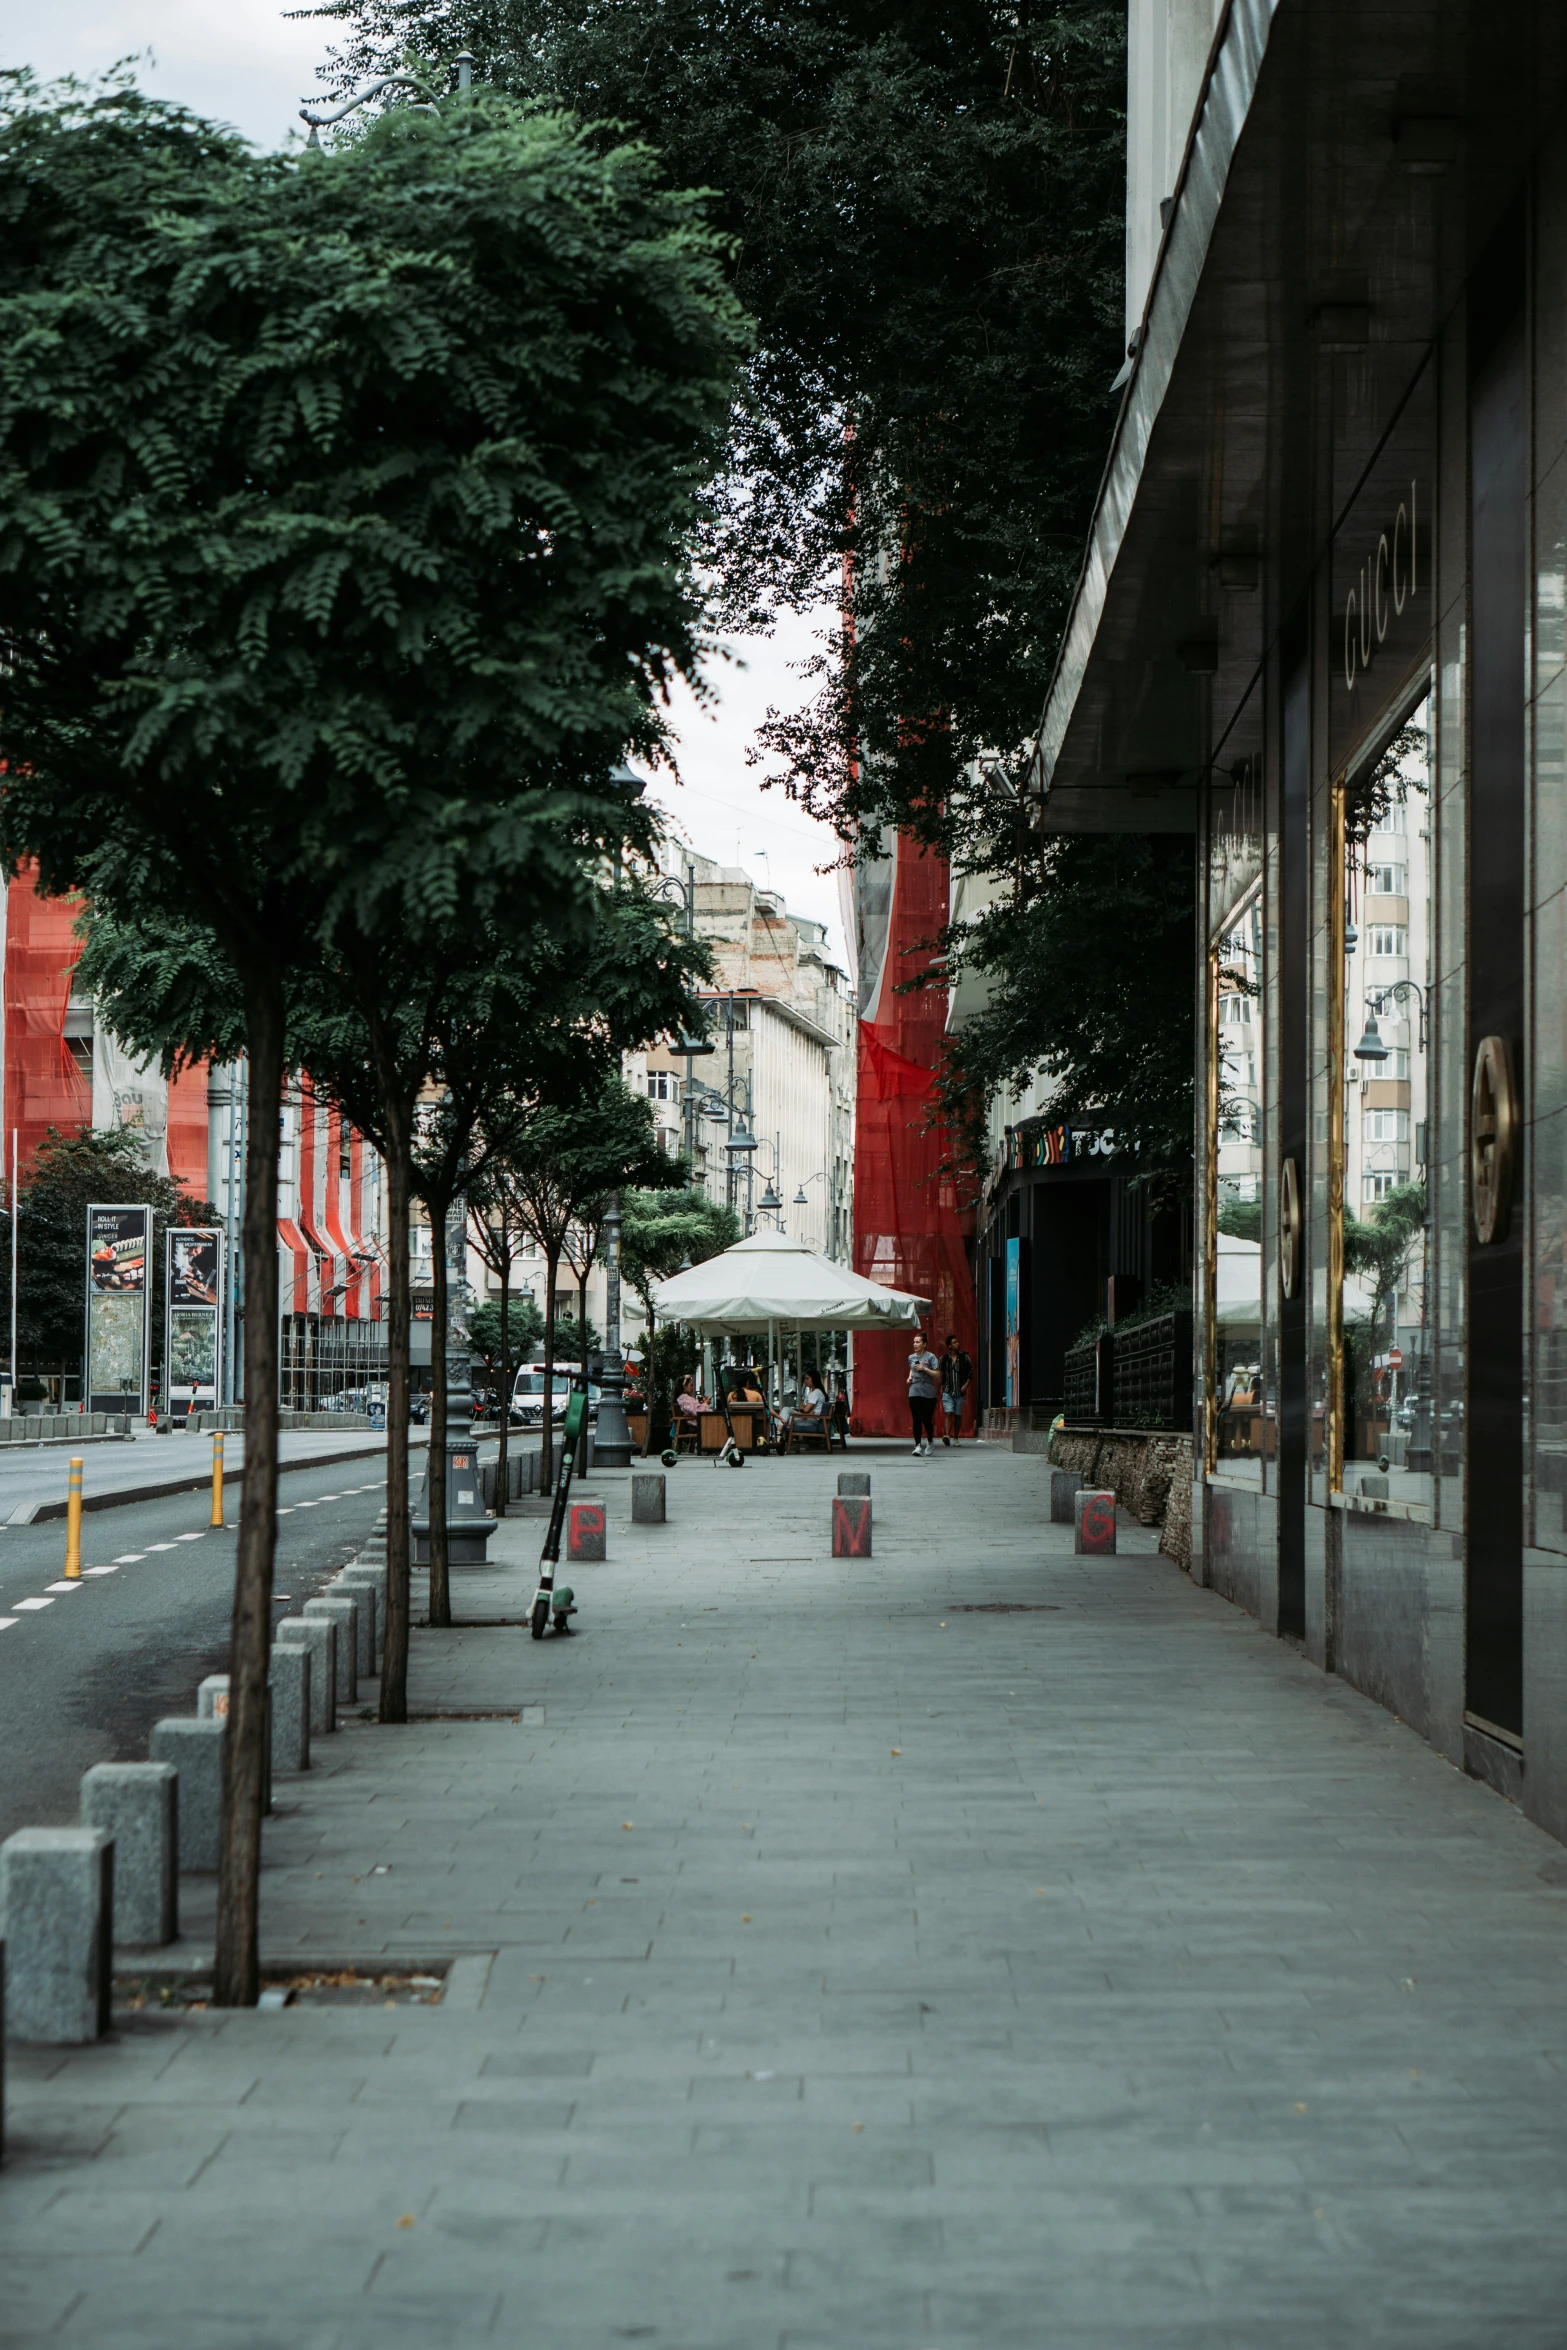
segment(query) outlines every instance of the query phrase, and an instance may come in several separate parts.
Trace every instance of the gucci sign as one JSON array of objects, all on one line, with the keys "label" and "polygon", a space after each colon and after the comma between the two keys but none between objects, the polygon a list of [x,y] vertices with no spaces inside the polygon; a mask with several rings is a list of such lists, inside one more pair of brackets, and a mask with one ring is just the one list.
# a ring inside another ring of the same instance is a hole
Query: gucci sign
[{"label": "gucci sign", "polygon": [[1381,531],[1375,549],[1359,567],[1358,580],[1347,590],[1344,609],[1343,652],[1345,684],[1352,691],[1358,675],[1369,669],[1394,617],[1401,616],[1418,590],[1418,483],[1412,478],[1407,499],[1400,503],[1390,528]]}]

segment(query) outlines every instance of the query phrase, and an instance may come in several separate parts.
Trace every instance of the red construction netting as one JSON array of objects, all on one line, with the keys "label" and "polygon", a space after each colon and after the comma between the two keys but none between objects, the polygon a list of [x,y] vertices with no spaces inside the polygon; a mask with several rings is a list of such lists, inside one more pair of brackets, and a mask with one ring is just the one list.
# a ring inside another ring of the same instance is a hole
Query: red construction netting
[{"label": "red construction netting", "polygon": [[[948,919],[948,863],[898,837],[884,974],[869,1018],[859,1023],[855,1169],[854,1269],[868,1279],[931,1298],[929,1325],[938,1353],[951,1332],[973,1359],[977,1328],[969,1246],[973,1218],[959,1210],[955,1186],[938,1172],[947,1147],[944,1130],[928,1122],[947,1011],[946,991],[934,988],[905,996],[894,991],[931,959],[929,945]],[[912,1334],[860,1332],[854,1339],[853,1430],[864,1435],[903,1433],[908,1427],[907,1364]]]},{"label": "red construction netting", "polygon": [[4,979],[5,1066],[4,1077],[4,1176],[9,1181],[12,1129],[17,1129],[20,1165],[25,1170],[50,1126],[70,1134],[91,1121],[92,1088],[65,1043],[64,1026],[72,972],[81,950],[73,929],[81,907],[74,901],[39,897],[29,869],[9,884]]}]

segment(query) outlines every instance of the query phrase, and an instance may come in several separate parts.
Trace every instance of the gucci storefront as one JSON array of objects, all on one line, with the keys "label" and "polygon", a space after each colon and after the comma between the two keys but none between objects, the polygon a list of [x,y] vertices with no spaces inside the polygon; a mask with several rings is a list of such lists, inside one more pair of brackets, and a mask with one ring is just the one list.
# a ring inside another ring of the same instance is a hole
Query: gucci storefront
[{"label": "gucci storefront", "polygon": [[1036,772],[1043,829],[1192,829],[1200,850],[1194,1573],[1567,1835],[1567,777],[1567,119],[1562,118],[1565,12],[1521,6],[1336,11],[1235,0],[1220,16],[1143,312],[1093,542],[1040,735]]}]

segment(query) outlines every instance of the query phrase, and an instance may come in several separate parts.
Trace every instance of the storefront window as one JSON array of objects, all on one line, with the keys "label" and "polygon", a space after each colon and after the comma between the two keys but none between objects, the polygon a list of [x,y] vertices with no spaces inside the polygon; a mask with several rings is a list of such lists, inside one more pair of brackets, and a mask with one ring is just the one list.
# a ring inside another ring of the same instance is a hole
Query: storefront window
[{"label": "storefront window", "polygon": [[1265,1370],[1267,1285],[1264,1278],[1266,1011],[1261,774],[1258,762],[1248,762],[1212,794],[1209,858],[1208,1317],[1208,1466],[1226,1476],[1262,1485],[1276,1427]]},{"label": "storefront window", "polygon": [[1342,1097],[1330,1142],[1331,1285],[1329,1348],[1334,1383],[1329,1448],[1332,1485],[1367,1504],[1430,1505],[1442,1434],[1435,1392],[1427,1147],[1430,1114],[1432,887],[1430,703],[1427,696],[1337,794],[1342,868],[1342,985],[1334,1012]]}]

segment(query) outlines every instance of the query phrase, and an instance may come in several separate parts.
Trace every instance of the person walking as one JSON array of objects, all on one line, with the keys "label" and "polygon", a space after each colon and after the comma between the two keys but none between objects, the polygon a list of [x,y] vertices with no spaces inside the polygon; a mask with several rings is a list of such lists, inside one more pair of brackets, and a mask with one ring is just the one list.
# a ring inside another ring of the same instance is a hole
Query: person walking
[{"label": "person walking", "polygon": [[914,1437],[913,1454],[917,1457],[928,1455],[933,1447],[935,1409],[941,1374],[941,1360],[931,1349],[928,1334],[921,1332],[915,1351],[909,1356],[908,1393]]},{"label": "person walking", "polygon": [[960,1440],[964,1401],[973,1376],[972,1359],[960,1348],[955,1334],[949,1336],[944,1354],[941,1359],[941,1398],[943,1413],[943,1446]]}]

